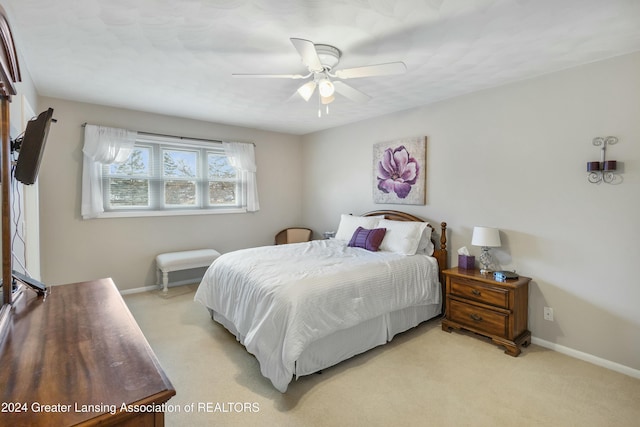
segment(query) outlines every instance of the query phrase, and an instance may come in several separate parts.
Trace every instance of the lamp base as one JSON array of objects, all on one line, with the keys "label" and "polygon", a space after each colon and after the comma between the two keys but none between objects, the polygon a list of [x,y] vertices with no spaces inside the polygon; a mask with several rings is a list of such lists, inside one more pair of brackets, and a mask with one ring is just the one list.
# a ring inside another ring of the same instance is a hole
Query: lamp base
[{"label": "lamp base", "polygon": [[486,247],[482,247],[482,250],[479,261],[480,261],[480,273],[483,274],[488,274],[492,272],[492,270],[490,270],[490,265],[491,267],[492,260],[491,256],[489,252],[489,247],[484,246]]}]

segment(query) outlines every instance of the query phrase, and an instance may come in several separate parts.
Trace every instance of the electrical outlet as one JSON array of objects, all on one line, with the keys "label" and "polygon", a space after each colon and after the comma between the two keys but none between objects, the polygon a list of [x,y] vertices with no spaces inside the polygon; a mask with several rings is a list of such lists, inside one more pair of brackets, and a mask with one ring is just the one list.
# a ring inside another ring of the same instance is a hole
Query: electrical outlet
[{"label": "electrical outlet", "polygon": [[544,307],[544,319],[550,321],[554,321],[553,310],[551,307]]}]

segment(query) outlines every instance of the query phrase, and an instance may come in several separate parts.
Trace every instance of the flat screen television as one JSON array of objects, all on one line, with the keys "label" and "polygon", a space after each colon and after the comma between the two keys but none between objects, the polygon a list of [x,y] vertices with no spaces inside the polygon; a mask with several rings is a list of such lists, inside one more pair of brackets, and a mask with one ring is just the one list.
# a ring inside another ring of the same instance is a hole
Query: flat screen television
[{"label": "flat screen television", "polygon": [[15,147],[19,154],[16,165],[14,175],[17,180],[24,184],[30,185],[34,183],[37,177],[46,141],[48,136],[50,125],[53,120],[53,108],[47,108],[49,109],[39,114],[37,118],[30,120],[28,123],[22,139],[18,138]]}]

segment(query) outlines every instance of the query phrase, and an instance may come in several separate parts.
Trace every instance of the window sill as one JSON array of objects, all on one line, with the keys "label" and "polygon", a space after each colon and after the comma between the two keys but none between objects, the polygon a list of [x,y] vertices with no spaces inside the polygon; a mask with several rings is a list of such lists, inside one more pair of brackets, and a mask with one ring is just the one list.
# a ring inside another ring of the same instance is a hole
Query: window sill
[{"label": "window sill", "polygon": [[82,218],[85,219],[99,219],[118,218],[141,217],[179,216],[205,215],[228,214],[247,213],[246,208],[232,208],[226,209],[209,209],[187,210],[176,210],[154,211],[119,211],[105,212],[93,218]]}]

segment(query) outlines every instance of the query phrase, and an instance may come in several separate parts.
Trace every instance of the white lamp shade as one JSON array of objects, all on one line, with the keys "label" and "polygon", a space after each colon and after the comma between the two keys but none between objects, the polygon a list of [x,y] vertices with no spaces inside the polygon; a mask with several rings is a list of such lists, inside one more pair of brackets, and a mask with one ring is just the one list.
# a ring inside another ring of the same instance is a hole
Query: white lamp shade
[{"label": "white lamp shade", "polygon": [[474,246],[489,247],[501,247],[501,242],[498,228],[486,227],[474,227],[471,244]]},{"label": "white lamp shade", "polygon": [[306,101],[309,101],[316,87],[316,82],[312,81],[309,81],[297,89],[298,94]]},{"label": "white lamp shade", "polygon": [[320,94],[324,97],[331,97],[333,94],[335,90],[334,86],[332,82],[325,78],[319,81],[318,86]]},{"label": "white lamp shade", "polygon": [[321,103],[324,105],[326,105],[334,101],[335,99],[335,97],[334,96],[326,97],[321,95],[320,97],[321,99]]}]

